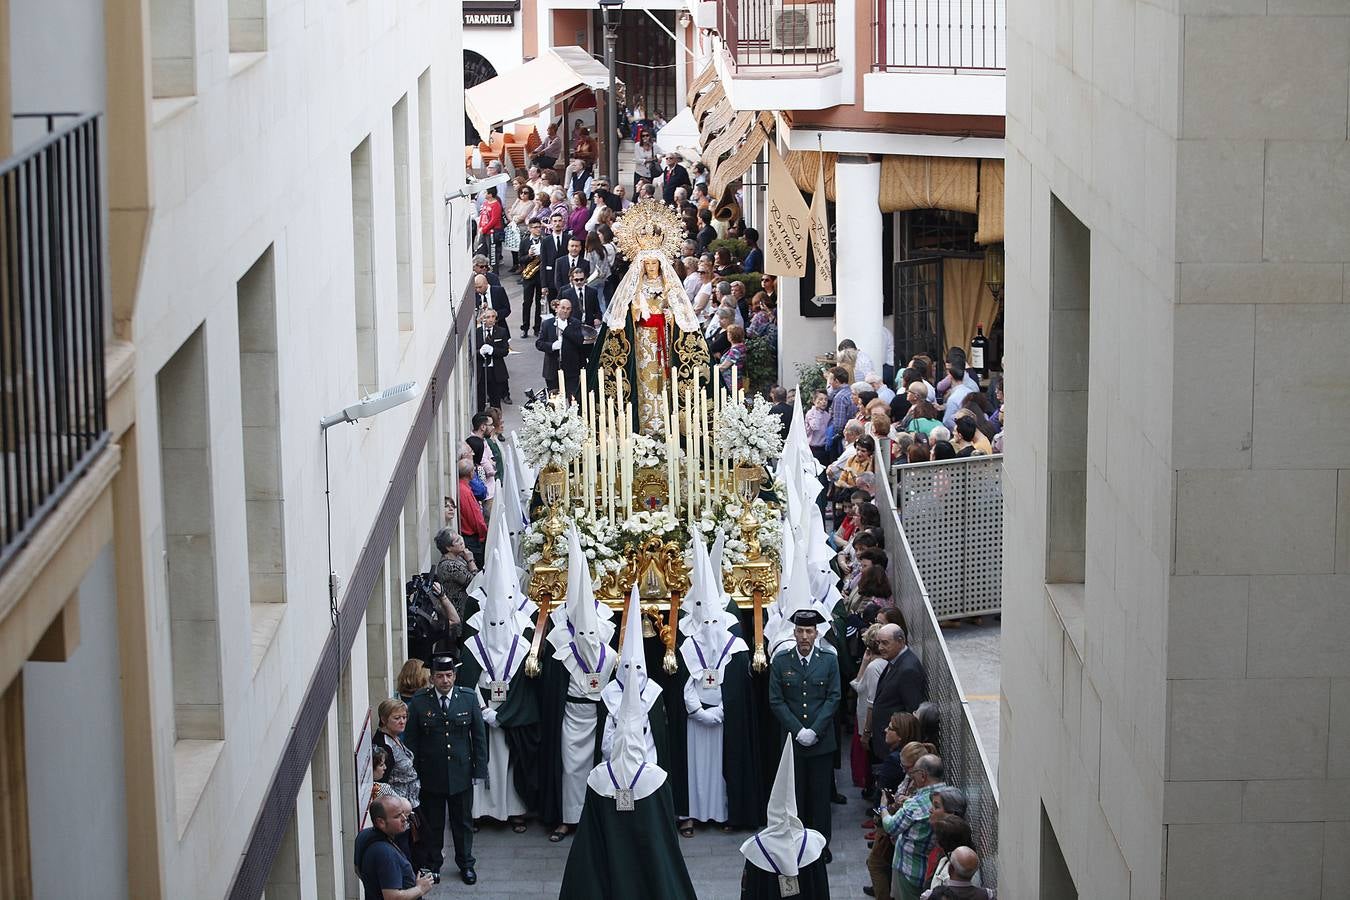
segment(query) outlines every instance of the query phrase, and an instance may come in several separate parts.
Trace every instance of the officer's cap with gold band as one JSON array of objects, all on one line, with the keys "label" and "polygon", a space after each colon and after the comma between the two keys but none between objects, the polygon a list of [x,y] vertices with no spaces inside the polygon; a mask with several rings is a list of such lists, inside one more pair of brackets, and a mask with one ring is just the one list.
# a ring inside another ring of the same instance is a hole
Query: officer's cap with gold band
[{"label": "officer's cap with gold band", "polygon": [[431,672],[456,671],[462,663],[453,656],[446,654],[442,654],[433,656],[431,662]]}]

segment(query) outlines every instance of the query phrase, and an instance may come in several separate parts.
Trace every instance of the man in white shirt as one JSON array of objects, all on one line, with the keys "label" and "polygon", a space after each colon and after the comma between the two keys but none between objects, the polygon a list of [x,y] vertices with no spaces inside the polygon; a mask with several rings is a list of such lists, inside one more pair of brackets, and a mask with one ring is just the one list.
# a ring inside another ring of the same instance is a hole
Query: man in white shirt
[{"label": "man in white shirt", "polygon": [[964,365],[960,363],[955,363],[948,366],[948,372],[952,380],[952,385],[945,398],[943,409],[943,424],[950,430],[954,428],[956,414],[961,408],[963,399],[974,391],[966,380]]},{"label": "man in white shirt", "polygon": [[842,352],[847,349],[853,349],[858,353],[854,369],[854,378],[858,381],[865,380],[868,374],[876,371],[879,375],[879,370],[866,352],[858,348],[855,342],[850,339],[844,339],[838,343],[838,351]]},{"label": "man in white shirt", "polygon": [[874,372],[867,375],[864,380],[880,399],[889,405],[895,396],[895,392],[886,385],[878,373]]}]

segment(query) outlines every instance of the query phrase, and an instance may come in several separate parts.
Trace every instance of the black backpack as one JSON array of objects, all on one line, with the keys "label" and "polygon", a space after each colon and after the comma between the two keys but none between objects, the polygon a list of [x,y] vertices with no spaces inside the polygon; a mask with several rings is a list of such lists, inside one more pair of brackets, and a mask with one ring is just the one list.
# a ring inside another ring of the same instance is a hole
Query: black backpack
[{"label": "black backpack", "polygon": [[447,630],[447,624],[440,602],[442,591],[431,572],[416,575],[406,583],[405,592],[407,615],[407,630],[410,641],[434,641],[445,637]]}]

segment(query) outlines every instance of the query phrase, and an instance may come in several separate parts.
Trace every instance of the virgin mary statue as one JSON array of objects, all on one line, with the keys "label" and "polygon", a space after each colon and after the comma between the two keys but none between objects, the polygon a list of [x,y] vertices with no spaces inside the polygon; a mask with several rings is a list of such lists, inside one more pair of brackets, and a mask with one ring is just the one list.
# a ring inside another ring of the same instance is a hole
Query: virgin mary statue
[{"label": "virgin mary statue", "polygon": [[664,431],[662,398],[672,369],[678,367],[680,384],[692,384],[696,368],[705,382],[708,377],[709,355],[693,307],[671,261],[682,245],[683,227],[676,213],[653,198],[634,205],[613,224],[618,250],[631,262],[627,273],[610,300],[591,358],[591,367],[600,371],[612,386],[616,370],[623,370],[626,400],[635,429],[652,436]]}]

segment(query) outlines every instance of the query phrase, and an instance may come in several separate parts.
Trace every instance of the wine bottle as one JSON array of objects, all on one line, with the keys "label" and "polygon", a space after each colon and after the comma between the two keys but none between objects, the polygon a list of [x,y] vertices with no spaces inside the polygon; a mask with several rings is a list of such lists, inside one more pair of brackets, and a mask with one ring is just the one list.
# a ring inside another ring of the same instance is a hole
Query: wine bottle
[{"label": "wine bottle", "polygon": [[977,333],[971,342],[967,368],[973,369],[976,377],[982,380],[987,376],[986,356],[989,340],[984,336],[982,322],[977,327]]}]

